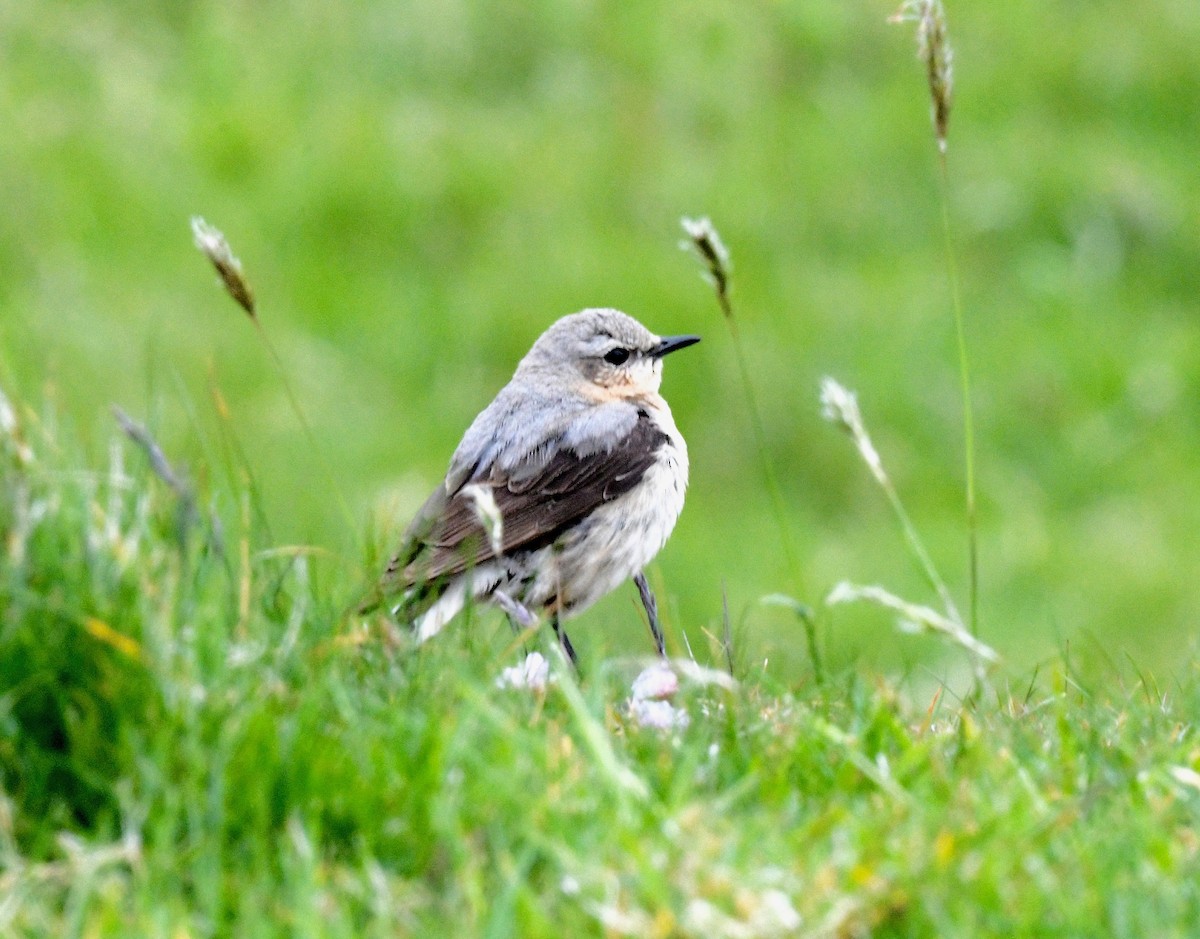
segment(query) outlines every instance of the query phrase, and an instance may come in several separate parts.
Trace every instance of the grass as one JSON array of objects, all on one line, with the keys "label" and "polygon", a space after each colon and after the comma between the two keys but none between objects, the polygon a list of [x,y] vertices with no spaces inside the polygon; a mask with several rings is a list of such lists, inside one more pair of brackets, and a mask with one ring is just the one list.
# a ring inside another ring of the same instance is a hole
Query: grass
[{"label": "grass", "polygon": [[1200,919],[1200,757],[1193,719],[1200,705],[1200,668],[1188,664],[1162,686],[1114,665],[1086,679],[1065,655],[1048,659],[1035,675],[996,674],[967,706],[910,678],[866,678],[854,669],[830,675],[824,684],[784,679],[760,663],[742,662],[735,689],[685,682],[674,702],[691,716],[686,728],[668,733],[638,727],[623,708],[637,660],[585,657],[582,686],[562,666],[544,696],[496,689],[495,679],[512,654],[505,624],[481,614],[417,650],[383,624],[347,627],[340,614],[358,582],[354,566],[265,542],[260,528],[215,520],[251,497],[219,485],[202,491],[183,538],[177,491],[153,473],[140,445],[119,440],[95,462],[50,417],[15,402],[5,409],[0,514],[7,537],[0,565],[0,928],[6,935],[477,936],[1069,935],[1190,936]]}]

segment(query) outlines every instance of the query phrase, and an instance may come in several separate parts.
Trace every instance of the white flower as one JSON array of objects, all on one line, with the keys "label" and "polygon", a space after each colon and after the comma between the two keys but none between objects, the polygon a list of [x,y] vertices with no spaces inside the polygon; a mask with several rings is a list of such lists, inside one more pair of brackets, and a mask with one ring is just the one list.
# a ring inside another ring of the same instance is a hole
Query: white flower
[{"label": "white flower", "polygon": [[679,684],[678,677],[671,667],[664,663],[655,663],[642,671],[633,682],[631,690],[632,701],[656,700],[664,700],[672,697],[678,692]]},{"label": "white flower", "polygon": [[666,700],[652,700],[630,699],[629,706],[631,715],[637,726],[663,730],[685,729],[690,722],[690,717],[686,711],[676,707]]},{"label": "white flower", "polygon": [[504,689],[526,689],[539,693],[544,692],[550,681],[549,662],[540,652],[533,652],[528,655],[522,664],[518,666],[506,667],[496,681],[497,687]]}]

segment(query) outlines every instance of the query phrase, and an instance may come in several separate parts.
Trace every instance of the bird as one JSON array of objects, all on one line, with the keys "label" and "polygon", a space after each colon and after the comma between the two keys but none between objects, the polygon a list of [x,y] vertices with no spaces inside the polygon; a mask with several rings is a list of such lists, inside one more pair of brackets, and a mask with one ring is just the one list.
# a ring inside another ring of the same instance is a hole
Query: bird
[{"label": "bird", "polygon": [[660,389],[664,356],[700,341],[696,335],[657,336],[630,315],[610,308],[590,308],[561,318],[544,331],[520,361],[511,379],[470,425],[453,454],[446,475],[413,518],[363,611],[385,604],[394,618],[411,626],[419,643],[433,637],[470,602],[487,602],[502,608],[516,628],[535,625],[537,612],[548,618],[568,659],[578,668],[577,656],[563,625],[632,577],[645,608],[656,651],[665,657],[665,645],[654,596],[643,570],[665,545],[683,508],[689,468],[687,447]]}]

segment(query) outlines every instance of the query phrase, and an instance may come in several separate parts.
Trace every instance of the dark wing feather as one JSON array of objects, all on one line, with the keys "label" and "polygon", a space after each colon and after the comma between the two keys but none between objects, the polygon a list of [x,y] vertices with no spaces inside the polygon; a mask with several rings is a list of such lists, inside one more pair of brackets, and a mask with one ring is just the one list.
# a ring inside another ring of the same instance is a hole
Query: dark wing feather
[{"label": "dark wing feather", "polygon": [[[631,431],[610,449],[582,457],[568,448],[560,449],[536,474],[514,478],[493,468],[488,476],[469,481],[489,487],[503,519],[501,551],[505,554],[546,545],[601,505],[633,489],[656,459],[658,450],[669,439],[648,415],[642,413]],[[420,543],[395,558],[388,573],[409,585],[453,576],[494,558],[494,551],[475,513],[474,501],[460,490],[435,509],[434,498],[425,507],[441,511],[436,518],[428,519],[426,533],[417,536]]]},{"label": "dark wing feather", "polygon": [[373,611],[387,598],[411,586],[413,581],[406,579],[406,568],[425,550],[428,538],[444,513],[448,500],[444,487],[439,485],[422,506],[403,534],[399,546],[379,580],[357,606],[357,613],[364,614]]}]

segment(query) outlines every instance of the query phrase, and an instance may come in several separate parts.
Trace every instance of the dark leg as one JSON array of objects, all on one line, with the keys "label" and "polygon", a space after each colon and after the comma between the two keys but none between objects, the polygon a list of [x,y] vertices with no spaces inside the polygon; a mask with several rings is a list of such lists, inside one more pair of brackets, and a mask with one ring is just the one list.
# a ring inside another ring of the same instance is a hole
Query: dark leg
[{"label": "dark leg", "polygon": [[664,638],[658,618],[657,605],[654,595],[643,573],[639,572],[634,578],[642,602],[648,617],[649,627],[659,656],[666,658]]},{"label": "dark leg", "polygon": [[560,642],[568,658],[578,672],[578,663],[576,654],[568,637],[565,631],[560,625],[559,616],[556,611],[552,616],[552,624],[554,631]]}]

